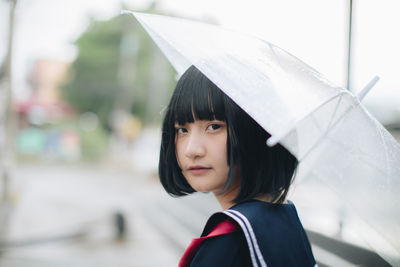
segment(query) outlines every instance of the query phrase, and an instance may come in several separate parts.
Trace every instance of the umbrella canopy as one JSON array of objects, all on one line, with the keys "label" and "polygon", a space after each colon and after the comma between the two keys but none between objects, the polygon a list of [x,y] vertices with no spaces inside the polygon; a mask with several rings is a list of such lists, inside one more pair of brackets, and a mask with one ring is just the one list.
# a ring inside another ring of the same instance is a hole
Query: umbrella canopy
[{"label": "umbrella canopy", "polygon": [[160,48],[180,75],[193,64],[272,135],[267,142],[271,146],[279,142],[300,160],[301,173],[309,179],[318,179],[340,194],[348,206],[354,208],[366,224],[361,231],[366,239],[386,260],[395,265],[400,265],[400,209],[397,203],[400,189],[400,146],[378,121],[373,118],[360,103],[360,99],[354,96],[348,91],[330,82],[314,69],[282,49],[268,42],[249,35],[198,22],[177,18],[132,12]]}]

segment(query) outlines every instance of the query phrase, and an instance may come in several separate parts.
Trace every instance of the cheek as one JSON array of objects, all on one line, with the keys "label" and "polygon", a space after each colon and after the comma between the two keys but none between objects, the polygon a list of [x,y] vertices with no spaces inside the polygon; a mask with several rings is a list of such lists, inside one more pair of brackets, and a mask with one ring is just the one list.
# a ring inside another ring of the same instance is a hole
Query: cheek
[{"label": "cheek", "polygon": [[227,140],[226,136],[222,136],[222,137],[211,145],[209,149],[210,149],[213,151],[214,157],[217,161],[218,160],[220,167],[223,167],[223,170],[228,169],[229,169],[228,161],[228,157]]},{"label": "cheek", "polygon": [[175,154],[177,161],[178,164],[181,169],[181,163],[183,158],[182,154],[183,156],[183,147],[182,142],[177,142],[179,141],[175,140]]}]

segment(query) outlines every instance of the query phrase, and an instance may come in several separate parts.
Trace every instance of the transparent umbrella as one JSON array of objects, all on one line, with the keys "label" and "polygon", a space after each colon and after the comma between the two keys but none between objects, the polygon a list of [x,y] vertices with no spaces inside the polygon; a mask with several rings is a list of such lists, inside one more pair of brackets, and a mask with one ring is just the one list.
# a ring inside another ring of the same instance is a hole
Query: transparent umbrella
[{"label": "transparent umbrella", "polygon": [[372,117],[360,102],[363,96],[374,85],[375,79],[357,96],[352,95],[349,91],[333,84],[314,69],[282,49],[268,42],[249,35],[198,22],[182,19],[127,11],[135,16],[163,52],[180,75],[190,66],[194,65],[228,95],[262,126],[272,136],[266,141],[270,147],[280,142],[299,159],[302,176],[324,182],[329,187],[339,194],[349,208],[360,216],[364,223],[355,230],[361,233],[367,242],[384,258],[393,265],[400,265],[400,212],[398,191],[400,193],[400,146],[378,121]]}]

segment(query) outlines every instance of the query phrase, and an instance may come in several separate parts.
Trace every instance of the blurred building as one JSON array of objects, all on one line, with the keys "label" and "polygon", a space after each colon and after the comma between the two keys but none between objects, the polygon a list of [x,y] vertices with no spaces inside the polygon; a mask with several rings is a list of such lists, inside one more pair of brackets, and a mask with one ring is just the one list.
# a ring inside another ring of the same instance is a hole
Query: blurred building
[{"label": "blurred building", "polygon": [[73,109],[60,98],[60,85],[65,82],[67,75],[67,71],[70,64],[69,62],[47,59],[41,59],[36,61],[28,78],[29,83],[32,89],[31,96],[27,99],[18,103],[17,106],[17,110],[22,120],[26,119],[33,124],[43,124],[42,120],[48,120],[53,121],[65,116],[67,116],[73,113]]},{"label": "blurred building", "polygon": [[47,59],[40,59],[35,62],[32,72],[29,78],[30,83],[32,86],[32,97],[40,102],[48,104],[54,104],[59,102],[60,98],[59,85],[65,81],[68,68],[70,64],[69,62]]},{"label": "blurred building", "polygon": [[19,118],[19,129],[16,140],[16,148],[19,155],[28,156],[52,158],[75,159],[80,157],[80,140],[78,132],[72,127],[62,126],[62,122],[67,120],[74,115],[74,109],[67,103],[62,100],[60,90],[60,86],[66,81],[68,68],[71,63],[62,61],[49,59],[40,59],[35,62],[31,72],[28,77],[28,80],[32,90],[29,98],[25,100],[18,102],[16,107]]}]

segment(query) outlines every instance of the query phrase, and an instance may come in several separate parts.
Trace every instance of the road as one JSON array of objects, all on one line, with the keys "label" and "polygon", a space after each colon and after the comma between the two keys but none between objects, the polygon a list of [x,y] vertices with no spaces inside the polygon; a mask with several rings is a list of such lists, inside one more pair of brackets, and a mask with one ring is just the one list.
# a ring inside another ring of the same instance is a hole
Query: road
[{"label": "road", "polygon": [[[8,243],[0,243],[1,252],[0,265],[5,267],[68,266],[130,266],[176,266],[180,257],[192,238],[199,236],[208,217],[220,208],[212,195],[200,193],[180,198],[173,198],[166,194],[155,177],[126,170],[103,166],[84,165],[72,166],[26,165],[17,167],[14,176],[14,182],[18,184],[19,192],[9,221],[6,238]],[[300,216],[306,226],[329,235],[338,235],[339,227],[337,213],[333,204],[330,211],[324,208],[324,203],[313,203],[312,210],[318,214],[309,211],[304,199],[308,194],[300,188],[296,189],[295,202],[304,203],[297,206]],[[313,244],[313,248],[316,258],[343,266],[354,266],[325,249]],[[126,237],[122,240],[117,239],[113,214],[118,211],[126,217]]]},{"label": "road", "polygon": [[[91,166],[68,167],[52,166],[17,166],[15,173],[15,180],[20,186],[16,202],[10,218],[6,239],[12,242],[13,247],[2,251],[0,266],[175,266],[180,253],[176,248],[172,246],[147,219],[143,214],[145,206],[147,214],[155,206],[164,193],[154,178],[136,177],[131,173],[110,169]],[[127,226],[127,237],[122,241],[116,240],[115,228],[112,215],[118,210],[126,216]],[[80,237],[70,238],[79,233]]]}]

